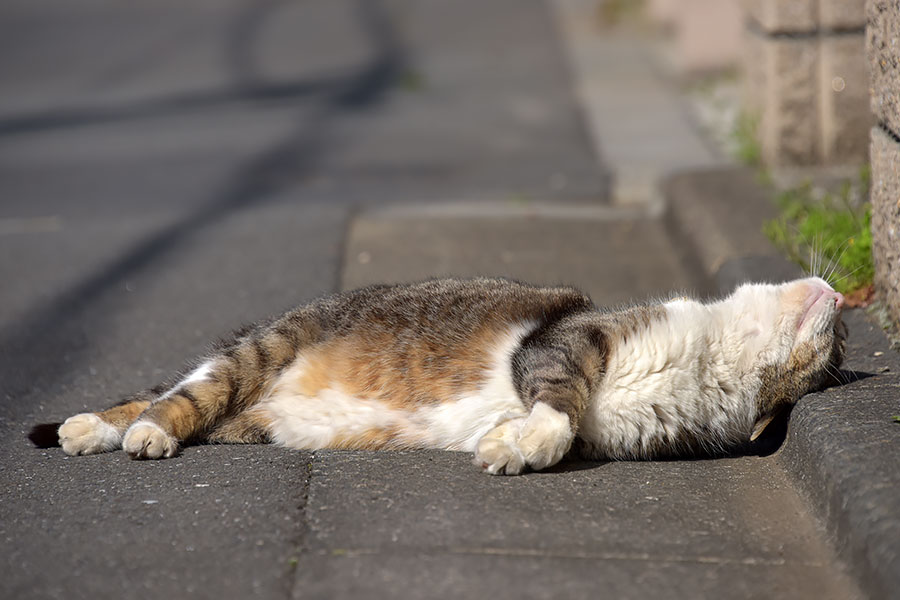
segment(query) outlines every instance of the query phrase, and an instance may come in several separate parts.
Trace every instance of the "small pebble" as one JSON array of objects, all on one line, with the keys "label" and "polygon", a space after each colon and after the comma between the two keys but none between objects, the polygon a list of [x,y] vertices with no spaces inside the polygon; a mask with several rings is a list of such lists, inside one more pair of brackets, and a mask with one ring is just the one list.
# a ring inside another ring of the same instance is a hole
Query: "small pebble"
[{"label": "small pebble", "polygon": [[883,355],[884,353],[881,351],[877,351],[872,355],[875,357],[879,357]]}]

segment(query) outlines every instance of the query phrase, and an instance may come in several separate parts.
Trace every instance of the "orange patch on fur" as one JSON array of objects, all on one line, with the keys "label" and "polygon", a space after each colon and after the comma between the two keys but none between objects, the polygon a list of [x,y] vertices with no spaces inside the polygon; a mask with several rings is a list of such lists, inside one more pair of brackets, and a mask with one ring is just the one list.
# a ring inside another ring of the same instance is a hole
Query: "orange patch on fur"
[{"label": "orange patch on fur", "polygon": [[293,388],[292,392],[309,397],[316,397],[324,389],[335,389],[355,398],[380,400],[392,408],[402,409],[417,405],[447,402],[476,391],[486,378],[489,370],[493,365],[493,352],[506,330],[497,328],[486,328],[452,344],[439,347],[425,336],[419,339],[401,341],[385,336],[354,336],[321,345],[301,354],[292,382],[284,382]]},{"label": "orange patch on fur", "polygon": [[214,430],[208,435],[208,441],[216,443],[230,443],[234,444],[245,443],[262,443],[269,440],[269,429],[271,425],[271,418],[265,412],[256,410],[246,410],[216,426]]},{"label": "orange patch on fur", "polygon": [[781,300],[784,305],[792,308],[802,306],[807,297],[810,295],[810,290],[809,286],[803,285],[795,285],[786,289],[783,294]]},{"label": "orange patch on fur", "polygon": [[339,435],[335,437],[329,445],[329,448],[353,450],[373,450],[400,449],[408,446],[399,442],[400,436],[400,432],[394,428],[387,428],[383,429],[371,429],[359,434],[349,435]]},{"label": "orange patch on fur", "polygon": [[125,403],[111,408],[96,414],[100,419],[113,426],[123,431],[135,421],[151,403],[149,400],[140,400]]},{"label": "orange patch on fur", "polygon": [[187,397],[174,394],[153,404],[145,413],[145,418],[155,423],[172,436],[181,441],[192,439],[199,431],[201,420],[201,415],[191,401]]}]

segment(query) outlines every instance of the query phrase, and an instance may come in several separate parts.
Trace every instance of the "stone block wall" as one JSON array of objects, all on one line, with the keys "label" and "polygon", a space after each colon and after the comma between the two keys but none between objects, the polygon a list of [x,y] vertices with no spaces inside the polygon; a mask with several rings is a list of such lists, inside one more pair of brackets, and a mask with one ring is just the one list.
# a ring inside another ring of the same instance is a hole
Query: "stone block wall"
[{"label": "stone block wall", "polygon": [[745,43],[745,67],[746,77],[745,110],[759,119],[758,132],[764,162],[771,165],[860,164],[865,162],[868,154],[868,131],[872,123],[868,97],[869,85],[866,69],[865,44],[865,0],[742,0],[746,18]]},{"label": "stone block wall", "polygon": [[867,24],[866,33],[866,50],[871,78],[871,109],[878,123],[871,129],[871,149],[872,185],[871,191],[872,215],[873,255],[875,262],[875,285],[896,322],[900,322],[900,0],[868,0],[866,7]]}]

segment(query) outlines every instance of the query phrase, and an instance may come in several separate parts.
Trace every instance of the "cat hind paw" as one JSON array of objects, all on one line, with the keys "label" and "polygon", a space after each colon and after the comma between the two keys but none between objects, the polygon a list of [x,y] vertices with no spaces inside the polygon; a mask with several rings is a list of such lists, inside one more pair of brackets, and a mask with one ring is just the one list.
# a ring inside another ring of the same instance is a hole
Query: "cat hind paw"
[{"label": "cat hind paw", "polygon": [[68,418],[58,429],[59,443],[65,453],[72,456],[94,454],[111,451],[121,447],[122,435],[114,426],[104,421],[97,415],[93,413],[81,413]]},{"label": "cat hind paw", "polygon": [[150,459],[169,458],[175,455],[178,449],[178,443],[176,439],[168,434],[157,424],[147,421],[138,421],[131,425],[125,434],[122,446],[123,450],[134,459]]}]

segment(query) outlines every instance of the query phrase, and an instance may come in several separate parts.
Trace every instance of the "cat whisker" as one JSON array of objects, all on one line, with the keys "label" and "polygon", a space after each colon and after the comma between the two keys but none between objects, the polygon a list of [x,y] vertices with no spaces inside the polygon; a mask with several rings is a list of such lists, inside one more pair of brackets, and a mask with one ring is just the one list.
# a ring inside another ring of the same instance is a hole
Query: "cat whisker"
[{"label": "cat whisker", "polygon": [[840,369],[837,369],[831,365],[826,365],[825,369],[828,374],[832,376],[832,378],[842,385],[849,383],[849,382],[845,375],[841,371]]},{"label": "cat whisker", "polygon": [[822,265],[823,267],[823,260],[825,257],[821,250],[822,245],[821,234],[818,234],[813,240],[813,242],[810,247],[810,251],[812,256],[813,266],[810,274],[814,276],[819,276],[823,274]]},{"label": "cat whisker", "polygon": [[829,282],[832,286],[850,277],[862,268],[862,265],[851,271],[846,273],[837,279],[832,282]]},{"label": "cat whisker", "polygon": [[830,283],[830,278],[836,271],[840,267],[841,261],[846,252],[849,247],[849,243],[852,238],[848,238],[839,248],[840,252],[836,259],[832,259],[832,265],[827,277],[822,277]]}]

